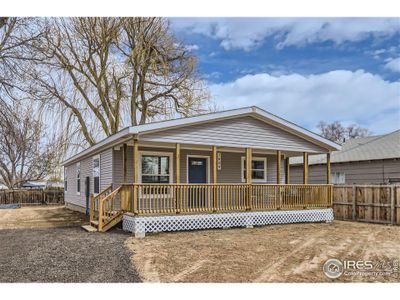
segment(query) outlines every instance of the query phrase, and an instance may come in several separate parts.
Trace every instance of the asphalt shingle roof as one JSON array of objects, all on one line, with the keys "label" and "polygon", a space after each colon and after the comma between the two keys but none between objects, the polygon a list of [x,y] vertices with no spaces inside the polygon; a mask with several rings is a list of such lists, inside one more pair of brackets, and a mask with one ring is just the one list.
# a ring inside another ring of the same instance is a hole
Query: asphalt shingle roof
[{"label": "asphalt shingle roof", "polygon": [[[385,159],[400,158],[400,129],[385,135],[373,136],[362,138],[351,139],[342,145],[342,150],[338,151],[333,151],[331,155],[331,163],[337,163],[355,161],[376,160]],[[325,153],[320,155],[309,155],[309,165],[318,164],[326,164],[326,157]],[[302,157],[294,157],[290,159],[290,164],[302,164],[303,160]]]}]

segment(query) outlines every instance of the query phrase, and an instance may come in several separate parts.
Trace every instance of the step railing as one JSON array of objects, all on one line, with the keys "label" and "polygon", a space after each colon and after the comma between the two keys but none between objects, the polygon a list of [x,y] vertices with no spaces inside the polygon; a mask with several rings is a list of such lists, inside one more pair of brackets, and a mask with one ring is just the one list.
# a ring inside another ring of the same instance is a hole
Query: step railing
[{"label": "step railing", "polygon": [[109,185],[109,186],[99,193],[100,194],[95,195],[91,194],[90,197],[90,222],[98,221],[99,211],[99,204],[101,200],[102,199],[112,192],[112,185]]},{"label": "step railing", "polygon": [[107,225],[111,223],[122,214],[120,193],[123,188],[122,185],[116,189],[103,198],[100,196],[99,205],[98,231],[103,231]]}]

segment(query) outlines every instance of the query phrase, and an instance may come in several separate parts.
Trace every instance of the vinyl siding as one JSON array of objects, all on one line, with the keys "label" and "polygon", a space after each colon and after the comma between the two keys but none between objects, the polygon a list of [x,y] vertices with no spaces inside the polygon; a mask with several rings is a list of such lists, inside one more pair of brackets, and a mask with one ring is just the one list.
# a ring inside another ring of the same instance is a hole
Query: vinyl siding
[{"label": "vinyl siding", "polygon": [[[76,190],[77,183],[76,174],[76,163],[71,164],[66,166],[67,168],[67,176],[68,188],[65,194],[65,202],[84,207],[86,207],[85,185],[85,181],[86,177],[90,177],[90,193],[93,193],[93,157],[89,157],[80,161],[81,167],[81,191],[80,195],[77,195]],[[100,190],[105,189],[108,185],[112,183],[113,177],[113,152],[111,148],[100,153]]]},{"label": "vinyl siding", "polygon": [[[346,184],[376,184],[387,183],[390,178],[400,178],[400,160],[381,160],[377,161],[354,162],[331,164],[331,173],[338,172],[345,173],[345,180]],[[326,183],[326,165],[309,165],[309,183],[321,184]],[[290,177],[291,183],[302,183],[302,166],[291,166],[290,173]]]},{"label": "vinyl siding", "polygon": [[302,138],[266,123],[252,117],[242,117],[240,118],[228,119],[204,124],[194,125],[141,135],[139,140],[144,141],[167,142],[173,143],[211,145],[244,148],[249,147],[261,149],[283,150],[290,151],[316,153],[326,153],[325,149]]},{"label": "vinyl siding", "polygon": [[[245,157],[245,153],[221,152],[221,170],[217,170],[218,183],[241,183],[241,157]],[[212,151],[197,150],[181,149],[180,164],[180,179],[181,183],[187,183],[188,157],[189,155],[209,156],[210,183],[213,181],[212,162]],[[122,151],[122,147],[121,150],[114,150],[114,165],[113,172],[114,184],[117,186],[121,184],[123,180]],[[276,183],[276,157],[273,155],[267,155],[255,154],[254,157],[267,157],[267,183]],[[175,174],[175,149],[167,148],[159,148],[139,147],[139,151],[172,153],[173,174]],[[133,182],[133,147],[128,147],[127,152],[127,158],[128,182]],[[284,183],[285,174],[284,163],[284,159],[281,162],[281,183]],[[175,175],[173,175],[173,182],[175,182]]]}]

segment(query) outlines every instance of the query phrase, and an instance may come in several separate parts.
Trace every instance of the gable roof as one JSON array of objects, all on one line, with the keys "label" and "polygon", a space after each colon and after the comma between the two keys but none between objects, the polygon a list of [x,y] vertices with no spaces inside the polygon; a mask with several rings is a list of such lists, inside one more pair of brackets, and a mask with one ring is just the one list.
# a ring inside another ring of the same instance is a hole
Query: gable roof
[{"label": "gable roof", "polygon": [[123,141],[133,135],[140,136],[142,134],[160,131],[180,127],[233,118],[244,116],[251,116],[296,135],[297,135],[328,150],[329,151],[341,149],[341,146],[323,137],[293,123],[270,113],[255,106],[224,111],[199,115],[195,116],[156,122],[135,126],[127,127],[115,134],[106,138],[98,143],[70,158],[63,162],[63,166],[76,160],[100,150]]},{"label": "gable roof", "polygon": [[[351,139],[344,144],[341,151],[333,151],[331,157],[331,163],[338,163],[356,161],[376,160],[387,159],[400,158],[400,130],[395,131],[384,135],[373,136],[362,138]],[[322,164],[326,164],[326,155],[309,155],[309,165]],[[302,157],[294,157],[290,159],[290,164],[294,165],[303,163]]]}]

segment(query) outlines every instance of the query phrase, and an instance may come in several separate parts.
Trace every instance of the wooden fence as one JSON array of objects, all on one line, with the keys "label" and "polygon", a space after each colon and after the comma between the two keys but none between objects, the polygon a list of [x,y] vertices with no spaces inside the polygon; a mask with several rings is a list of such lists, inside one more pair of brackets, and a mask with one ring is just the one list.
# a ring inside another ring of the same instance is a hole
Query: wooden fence
[{"label": "wooden fence", "polygon": [[392,224],[400,225],[400,186],[392,185],[337,185],[333,187],[333,206],[335,219],[340,220],[350,220],[375,223]]},{"label": "wooden fence", "polygon": [[0,204],[10,204],[33,205],[59,204],[64,204],[64,189],[19,189],[17,190],[0,190]]}]

